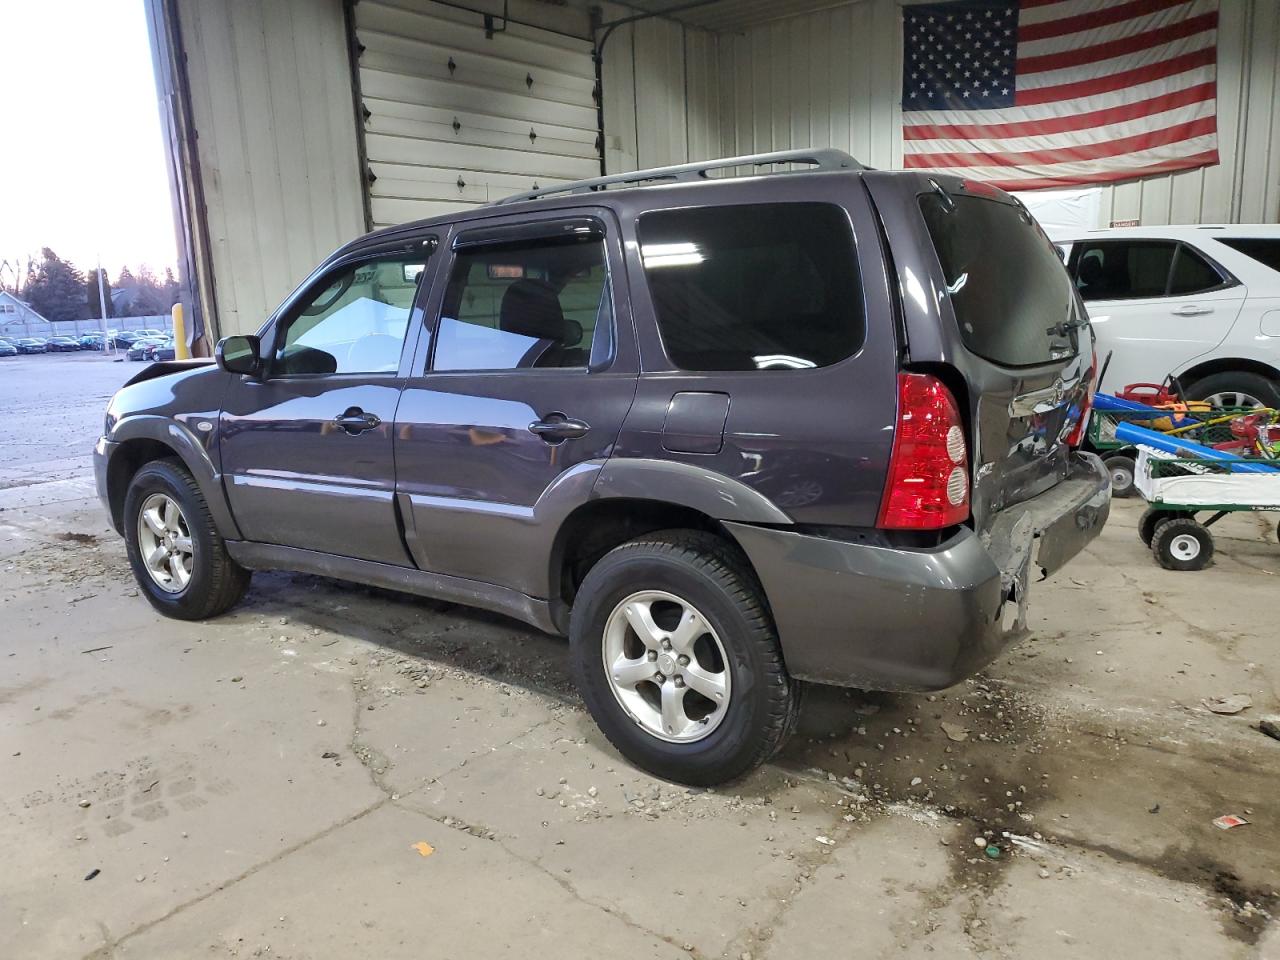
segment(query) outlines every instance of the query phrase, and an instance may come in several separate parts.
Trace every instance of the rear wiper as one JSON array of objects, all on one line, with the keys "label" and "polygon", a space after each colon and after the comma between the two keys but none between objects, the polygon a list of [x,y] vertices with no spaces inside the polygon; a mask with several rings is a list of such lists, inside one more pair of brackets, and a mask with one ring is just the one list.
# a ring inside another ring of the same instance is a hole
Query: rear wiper
[{"label": "rear wiper", "polygon": [[1046,329],[1046,334],[1051,336],[1066,337],[1072,330],[1077,330],[1086,326],[1088,322],[1086,317],[1082,316],[1075,316],[1077,317],[1062,321]]}]

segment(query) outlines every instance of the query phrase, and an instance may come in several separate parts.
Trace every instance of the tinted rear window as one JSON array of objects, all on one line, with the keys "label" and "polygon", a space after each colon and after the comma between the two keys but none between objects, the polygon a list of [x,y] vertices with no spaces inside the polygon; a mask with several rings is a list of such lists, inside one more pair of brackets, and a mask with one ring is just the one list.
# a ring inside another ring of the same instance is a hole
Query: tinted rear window
[{"label": "tinted rear window", "polygon": [[1280,273],[1280,239],[1264,238],[1221,238],[1217,241]]},{"label": "tinted rear window", "polygon": [[936,193],[920,197],[920,206],[944,274],[962,340],[971,352],[1001,365],[1022,366],[1041,364],[1075,354],[1067,324],[1074,318],[1075,300],[1070,279],[1055,249],[1034,221],[1019,206],[995,200],[957,195],[948,200]]},{"label": "tinted rear window", "polygon": [[687,370],[787,370],[827,366],[848,357],[861,347],[864,336],[863,304],[851,227],[842,208],[823,203],[789,203],[680,209],[646,213],[639,220],[642,259],[664,346],[674,365]]}]

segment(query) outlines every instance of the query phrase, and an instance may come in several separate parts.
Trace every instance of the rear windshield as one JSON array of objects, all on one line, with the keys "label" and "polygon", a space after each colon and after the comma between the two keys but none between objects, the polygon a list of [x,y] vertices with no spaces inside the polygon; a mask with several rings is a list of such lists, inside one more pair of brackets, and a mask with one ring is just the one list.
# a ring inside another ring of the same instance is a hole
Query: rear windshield
[{"label": "rear windshield", "polygon": [[1074,291],[1061,258],[1042,231],[1021,207],[1001,201],[962,195],[944,196],[934,193],[921,196],[920,206],[946,280],[949,296],[964,344],[972,353],[1008,367],[1037,365],[1075,355],[1074,334],[1070,328],[1075,312]]},{"label": "rear windshield", "polygon": [[1230,238],[1218,237],[1218,241],[1223,244],[1280,273],[1280,238]]}]

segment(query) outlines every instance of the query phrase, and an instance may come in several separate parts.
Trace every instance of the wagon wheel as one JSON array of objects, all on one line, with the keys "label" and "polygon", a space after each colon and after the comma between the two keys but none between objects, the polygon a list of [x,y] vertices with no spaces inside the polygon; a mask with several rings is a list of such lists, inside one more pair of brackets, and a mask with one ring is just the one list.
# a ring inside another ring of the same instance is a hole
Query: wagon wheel
[{"label": "wagon wheel", "polygon": [[1194,519],[1194,514],[1188,511],[1167,510],[1154,508],[1148,508],[1141,517],[1139,523],[1139,535],[1144,545],[1150,546],[1156,531],[1161,525],[1171,520],[1181,518]]},{"label": "wagon wheel", "polygon": [[1205,526],[1191,518],[1179,517],[1159,524],[1152,539],[1151,548],[1161,566],[1168,570],[1189,571],[1200,570],[1207,566],[1214,553],[1213,536]]}]

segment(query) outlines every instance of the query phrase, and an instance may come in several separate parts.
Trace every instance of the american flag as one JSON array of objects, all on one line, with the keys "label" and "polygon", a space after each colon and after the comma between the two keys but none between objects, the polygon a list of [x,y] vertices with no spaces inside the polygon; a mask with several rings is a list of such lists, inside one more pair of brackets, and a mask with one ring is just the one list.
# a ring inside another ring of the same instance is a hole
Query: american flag
[{"label": "american flag", "polygon": [[958,0],[904,6],[903,135],[906,167],[935,168],[1012,190],[1116,181],[1217,163],[1216,82],[1217,0]]}]

